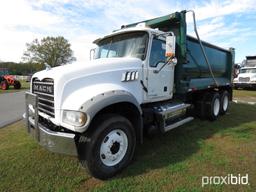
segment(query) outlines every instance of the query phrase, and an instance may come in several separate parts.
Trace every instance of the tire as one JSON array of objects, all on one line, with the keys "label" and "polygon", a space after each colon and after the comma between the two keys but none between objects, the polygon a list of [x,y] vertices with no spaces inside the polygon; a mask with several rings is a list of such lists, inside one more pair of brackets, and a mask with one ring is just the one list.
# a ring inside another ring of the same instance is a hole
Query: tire
[{"label": "tire", "polygon": [[228,91],[224,90],[226,91],[223,91],[220,97],[220,115],[224,115],[228,110],[229,106],[229,95]]},{"label": "tire", "polygon": [[124,117],[119,115],[112,114],[110,115],[104,115],[101,119],[101,121],[97,120],[100,123],[96,126],[92,127],[93,132],[89,135],[91,141],[86,144],[85,147],[86,166],[91,175],[96,178],[105,180],[114,176],[128,165],[133,158],[136,144],[136,137],[134,129],[130,121]]},{"label": "tire", "polygon": [[19,81],[15,81],[14,84],[14,88],[16,89],[20,89],[21,87],[21,83]]},{"label": "tire", "polygon": [[202,94],[201,94],[197,100],[195,111],[196,115],[202,120],[204,120],[206,117],[206,104],[205,104],[209,93],[204,93]]},{"label": "tire", "polygon": [[5,80],[1,82],[1,89],[4,90],[8,90],[9,89],[9,85],[7,81]]},{"label": "tire", "polygon": [[208,93],[208,97],[205,98],[207,98],[205,103],[206,107],[206,115],[209,120],[213,121],[217,119],[219,115],[220,109],[220,97],[219,93],[218,93],[212,92],[214,93]]}]

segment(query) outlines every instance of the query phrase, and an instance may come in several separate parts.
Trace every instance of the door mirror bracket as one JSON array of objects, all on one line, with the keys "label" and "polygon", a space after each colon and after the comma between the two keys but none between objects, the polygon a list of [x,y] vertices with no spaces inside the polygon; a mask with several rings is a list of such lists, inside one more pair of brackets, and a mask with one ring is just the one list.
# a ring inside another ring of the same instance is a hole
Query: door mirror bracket
[{"label": "door mirror bracket", "polygon": [[[174,67],[177,63],[177,58],[176,57],[172,58],[171,57],[165,62],[164,63],[164,64],[160,69],[152,71],[155,73],[159,73],[167,64],[172,64]],[[157,64],[159,64],[160,63],[164,61],[158,61]]]}]

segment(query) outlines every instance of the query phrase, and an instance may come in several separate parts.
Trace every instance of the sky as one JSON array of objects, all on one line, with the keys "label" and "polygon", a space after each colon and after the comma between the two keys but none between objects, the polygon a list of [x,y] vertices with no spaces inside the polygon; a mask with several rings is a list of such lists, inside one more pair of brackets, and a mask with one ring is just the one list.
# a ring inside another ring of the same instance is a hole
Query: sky
[{"label": "sky", "polygon": [[[89,52],[91,48],[96,47],[91,43],[95,39],[110,33],[115,29],[119,29],[121,25],[127,24],[166,15],[177,11],[186,10],[194,10],[196,14],[199,35],[201,39],[225,48],[234,47],[236,51],[236,63],[240,62],[248,55],[256,55],[256,5],[256,0],[210,0],[206,1],[200,0],[159,0],[155,1],[151,0],[9,0],[0,2],[0,61],[7,61],[20,62],[23,54],[26,49],[26,43],[30,43],[35,39],[41,39],[47,36],[62,36],[69,40],[75,56],[79,62],[87,62],[89,59]],[[189,34],[194,35],[192,24],[192,15],[188,13],[187,17]]]}]

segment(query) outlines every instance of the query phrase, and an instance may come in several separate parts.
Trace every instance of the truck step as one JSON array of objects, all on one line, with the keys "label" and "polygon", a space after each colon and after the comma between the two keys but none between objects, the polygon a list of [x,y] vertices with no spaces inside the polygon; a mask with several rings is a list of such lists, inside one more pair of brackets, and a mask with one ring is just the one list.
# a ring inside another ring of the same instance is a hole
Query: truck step
[{"label": "truck step", "polygon": [[186,117],[188,118],[183,119],[180,121],[174,123],[165,127],[164,128],[165,133],[166,132],[171,130],[188,122],[193,120],[195,118],[191,117]]},{"label": "truck step", "polygon": [[[171,113],[176,112],[180,110],[186,109],[191,106],[189,105],[191,104],[179,103],[169,103],[171,104],[167,104],[160,106],[154,108],[156,112],[162,114],[164,116],[165,116],[168,114],[173,114]],[[164,117],[166,118],[168,117]]]},{"label": "truck step", "polygon": [[163,133],[174,128],[191,120],[192,120],[191,117],[187,117],[186,112],[187,114],[187,109],[190,108],[191,105],[190,104],[182,103],[168,103],[163,105],[155,107],[154,106],[154,111],[156,119],[156,120],[158,123],[158,127],[162,133]]}]

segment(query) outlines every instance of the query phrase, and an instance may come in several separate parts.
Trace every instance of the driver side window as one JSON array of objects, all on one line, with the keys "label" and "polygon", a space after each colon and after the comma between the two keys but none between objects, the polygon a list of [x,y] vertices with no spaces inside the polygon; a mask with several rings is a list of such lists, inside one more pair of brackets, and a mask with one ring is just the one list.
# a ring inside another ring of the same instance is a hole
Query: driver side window
[{"label": "driver side window", "polygon": [[165,62],[166,58],[165,57],[165,51],[166,47],[165,46],[165,42],[162,40],[155,38],[154,38],[152,42],[152,45],[150,55],[149,63],[150,67],[157,67],[157,66],[159,62],[160,61]]}]

